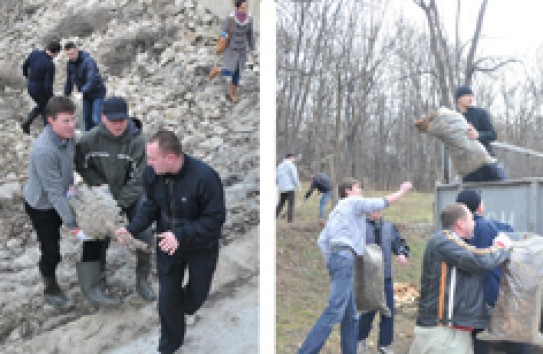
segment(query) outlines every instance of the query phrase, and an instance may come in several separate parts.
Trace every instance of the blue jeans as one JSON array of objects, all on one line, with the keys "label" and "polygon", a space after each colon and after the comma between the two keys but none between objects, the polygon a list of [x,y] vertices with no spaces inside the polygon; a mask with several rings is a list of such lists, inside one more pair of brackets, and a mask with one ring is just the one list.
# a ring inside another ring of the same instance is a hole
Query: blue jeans
[{"label": "blue jeans", "polygon": [[333,251],[328,262],[328,268],[330,279],[330,290],[328,307],[324,311],[311,330],[298,352],[298,354],[309,354],[318,353],[324,345],[330,334],[334,325],[340,322],[341,344],[341,350],[342,354],[355,354],[357,345],[358,319],[354,296],[354,268],[355,256],[349,249],[342,249]]},{"label": "blue jeans", "polygon": [[85,132],[91,129],[95,126],[99,124],[101,120],[101,112],[104,99],[105,98],[87,99],[83,98],[83,115],[85,127]]},{"label": "blue jeans", "polygon": [[[386,278],[384,284],[387,305],[391,311],[391,316],[385,316],[381,314],[381,318],[379,330],[379,346],[389,346],[393,340],[393,317],[394,311],[393,284],[391,278]],[[366,340],[371,330],[374,317],[376,313],[374,310],[360,315],[359,328],[359,333],[358,340]]]},{"label": "blue jeans", "polygon": [[231,71],[227,70],[221,70],[221,75],[224,77],[232,77],[232,84],[237,86],[239,83],[240,79],[240,75],[239,68],[236,68],[236,69],[233,74]]},{"label": "blue jeans", "polygon": [[327,202],[331,199],[332,193],[331,191],[327,191],[329,192],[322,193],[320,201],[319,210],[319,218],[320,220],[324,220],[325,218],[325,211]]}]

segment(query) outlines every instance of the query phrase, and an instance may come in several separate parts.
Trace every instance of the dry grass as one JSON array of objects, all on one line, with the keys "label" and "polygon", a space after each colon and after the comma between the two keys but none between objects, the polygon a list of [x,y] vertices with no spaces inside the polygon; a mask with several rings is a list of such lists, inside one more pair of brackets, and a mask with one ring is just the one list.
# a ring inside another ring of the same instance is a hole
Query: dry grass
[{"label": "dry grass", "polygon": [[[316,243],[320,229],[317,222],[319,196],[315,195],[304,204],[302,192],[297,194],[295,219],[293,224],[288,224],[285,219],[278,219],[276,230],[276,339],[276,353],[294,353],[297,349],[326,305],[328,298],[328,277],[324,262]],[[413,192],[384,212],[385,219],[398,224],[400,232],[410,245],[412,254],[410,264],[405,267],[396,266],[395,282],[413,283],[418,287],[420,280],[420,266],[426,238],[430,232],[428,224],[432,222],[433,194]],[[416,309],[413,305],[397,309],[395,320],[396,328],[396,337],[394,347],[397,353],[404,353],[410,344]],[[339,340],[339,332],[336,327],[321,353],[340,353]],[[384,195],[388,192],[366,192],[367,197]],[[370,343],[375,342],[374,336],[377,331],[373,331]]]}]

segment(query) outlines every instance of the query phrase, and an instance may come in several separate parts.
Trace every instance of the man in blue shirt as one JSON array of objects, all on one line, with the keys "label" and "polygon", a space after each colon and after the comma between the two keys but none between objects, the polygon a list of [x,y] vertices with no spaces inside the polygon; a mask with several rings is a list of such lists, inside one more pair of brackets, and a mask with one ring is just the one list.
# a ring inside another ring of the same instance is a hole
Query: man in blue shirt
[{"label": "man in blue shirt", "polygon": [[338,187],[338,192],[341,199],[331,213],[325,227],[319,236],[318,243],[327,265],[330,278],[330,292],[328,305],[309,333],[297,354],[311,354],[318,353],[325,343],[334,325],[341,322],[341,353],[346,354],[355,354],[357,349],[358,319],[354,296],[354,273],[355,257],[360,256],[364,253],[366,229],[365,213],[382,209],[404,196],[412,187],[411,182],[403,182],[398,191],[383,198],[363,198],[361,182],[352,178],[346,178]]}]

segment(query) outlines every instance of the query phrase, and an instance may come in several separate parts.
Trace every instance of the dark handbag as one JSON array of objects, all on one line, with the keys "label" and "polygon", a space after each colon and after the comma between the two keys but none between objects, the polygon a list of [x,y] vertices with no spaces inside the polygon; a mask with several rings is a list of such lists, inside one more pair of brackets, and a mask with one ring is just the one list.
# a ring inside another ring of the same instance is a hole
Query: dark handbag
[{"label": "dark handbag", "polygon": [[234,20],[231,17],[230,22],[227,37],[223,37],[223,35],[219,34],[217,41],[215,46],[216,54],[222,54],[226,48],[228,44],[229,39],[231,35]]}]

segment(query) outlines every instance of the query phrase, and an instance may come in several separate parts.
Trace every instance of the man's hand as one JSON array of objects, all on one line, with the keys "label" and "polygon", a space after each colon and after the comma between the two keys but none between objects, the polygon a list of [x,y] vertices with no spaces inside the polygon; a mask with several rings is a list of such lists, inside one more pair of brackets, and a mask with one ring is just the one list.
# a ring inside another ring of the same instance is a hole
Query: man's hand
[{"label": "man's hand", "polygon": [[125,238],[122,236],[129,236],[130,238],[134,238],[133,237],[129,231],[125,228],[123,227],[115,231],[115,235],[118,243],[122,244],[122,245],[126,244]]},{"label": "man's hand", "polygon": [[401,254],[397,256],[397,259],[400,264],[400,265],[405,266],[403,265],[407,265],[408,261],[405,255]]},{"label": "man's hand", "polygon": [[479,138],[479,135],[478,131],[474,128],[472,124],[468,123],[468,128],[467,133],[469,138],[473,140],[475,140]]},{"label": "man's hand", "polygon": [[412,189],[413,187],[412,183],[407,181],[401,184],[399,190],[400,188],[400,192],[405,193]]},{"label": "man's hand", "polygon": [[158,245],[162,251],[169,254],[169,255],[173,255],[176,251],[179,246],[179,242],[173,233],[174,232],[168,231],[157,235],[158,238],[161,239],[158,244]]},{"label": "man's hand", "polygon": [[493,243],[493,245],[499,247],[505,248],[506,249],[510,249],[512,246],[512,242],[510,238],[505,234],[501,232],[494,238]]}]

